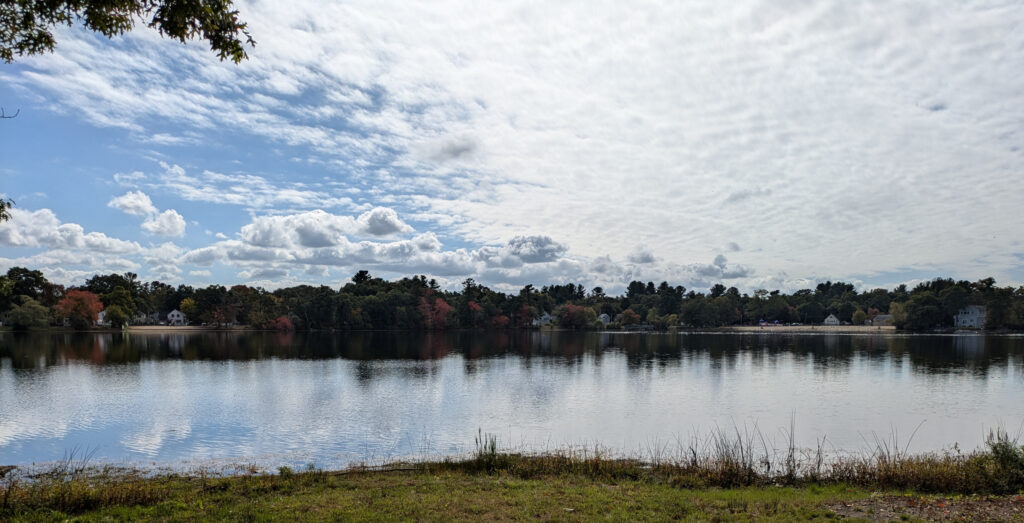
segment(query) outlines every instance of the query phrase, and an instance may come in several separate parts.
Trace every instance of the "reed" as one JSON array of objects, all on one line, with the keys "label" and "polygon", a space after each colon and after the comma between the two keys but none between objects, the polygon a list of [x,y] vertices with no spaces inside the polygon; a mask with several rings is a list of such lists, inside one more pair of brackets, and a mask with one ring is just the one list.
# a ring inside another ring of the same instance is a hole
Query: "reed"
[{"label": "reed", "polygon": [[205,500],[245,499],[254,496],[333,488],[341,478],[368,477],[395,472],[426,478],[451,475],[493,476],[534,481],[562,481],[566,478],[584,478],[604,483],[627,483],[691,489],[755,487],[856,488],[878,491],[947,494],[1014,494],[1024,492],[1024,448],[1002,428],[991,431],[983,448],[965,453],[954,447],[951,451],[913,455],[907,452],[909,441],[901,444],[895,432],[886,438],[873,437],[874,447],[858,455],[829,456],[824,438],[817,440],[815,449],[801,449],[795,444],[792,424],[779,449],[756,427],[721,428],[685,441],[648,443],[642,456],[622,457],[597,444],[571,447],[540,453],[505,450],[499,444],[497,436],[478,431],[475,450],[469,455],[422,462],[404,462],[326,472],[310,465],[303,471],[280,466],[274,474],[251,467],[226,475],[164,473],[157,476],[140,470],[90,465],[90,453],[70,450],[60,462],[42,470],[0,469],[0,520],[17,519],[38,513],[74,515],[110,507],[164,506],[178,499],[193,500],[201,508]]}]

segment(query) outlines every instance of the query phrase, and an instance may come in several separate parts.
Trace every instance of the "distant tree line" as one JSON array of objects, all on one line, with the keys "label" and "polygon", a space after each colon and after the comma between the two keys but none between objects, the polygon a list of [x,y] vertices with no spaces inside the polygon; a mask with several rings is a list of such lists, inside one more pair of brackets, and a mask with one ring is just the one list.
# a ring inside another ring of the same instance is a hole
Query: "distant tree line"
[{"label": "distant tree line", "polygon": [[828,281],[790,294],[760,289],[750,294],[717,283],[704,293],[665,283],[632,281],[621,296],[609,296],[600,286],[589,290],[578,284],[527,285],[514,294],[496,291],[467,278],[458,291],[442,290],[436,281],[421,275],[388,282],[361,270],[343,287],[302,285],[269,291],[259,287],[210,285],[199,289],[188,285],[174,286],[157,281],[141,282],[135,273],[95,275],[80,286],[66,287],[48,281],[40,271],[15,266],[0,278],[0,316],[5,324],[21,329],[63,324],[80,329],[91,328],[101,310],[111,325],[160,323],[172,309],[185,313],[192,324],[221,325],[248,325],[256,328],[314,330],[437,330],[459,328],[525,328],[547,313],[560,328],[624,328],[642,324],[654,329],[748,325],[760,322],[818,324],[831,313],[844,323],[861,324],[887,314],[897,328],[918,331],[952,327],[955,314],[970,304],[986,306],[987,329],[1024,329],[1024,287],[998,287],[992,278],[971,282],[940,278],[908,288],[903,284],[891,290],[881,288],[859,292],[849,283]]}]

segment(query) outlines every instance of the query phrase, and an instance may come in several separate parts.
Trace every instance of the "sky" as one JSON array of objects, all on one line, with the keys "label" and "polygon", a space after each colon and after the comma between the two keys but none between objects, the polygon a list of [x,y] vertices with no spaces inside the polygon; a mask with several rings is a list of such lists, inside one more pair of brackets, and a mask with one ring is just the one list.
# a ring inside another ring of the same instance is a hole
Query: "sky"
[{"label": "sky", "polygon": [[303,283],[340,286],[361,268],[388,279],[425,274],[454,289],[467,278],[510,292],[526,284],[577,283],[619,293],[630,280],[665,281],[702,292],[717,281],[747,292],[760,288],[790,291],[840,279],[866,289],[944,277],[1020,285],[1024,273],[1024,2],[681,1],[661,2],[374,2],[248,1],[235,3],[257,43],[243,63],[220,62],[201,40],[180,44],[142,26],[112,41],[78,27],[57,29],[57,51],[0,65],[0,106],[18,118],[0,120],[0,194],[17,201],[10,221],[0,225],[0,269],[26,265],[67,286],[97,274],[136,272],[141,279],[194,285],[247,284],[273,289]]}]

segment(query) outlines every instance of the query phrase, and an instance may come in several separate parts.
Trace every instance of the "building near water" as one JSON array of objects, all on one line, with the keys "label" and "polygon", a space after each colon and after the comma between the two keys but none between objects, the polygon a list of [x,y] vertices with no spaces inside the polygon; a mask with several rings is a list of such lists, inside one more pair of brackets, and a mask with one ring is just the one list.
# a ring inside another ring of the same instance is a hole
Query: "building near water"
[{"label": "building near water", "polygon": [[986,308],[981,305],[970,305],[960,310],[954,317],[954,326],[960,328],[984,328],[986,321]]}]

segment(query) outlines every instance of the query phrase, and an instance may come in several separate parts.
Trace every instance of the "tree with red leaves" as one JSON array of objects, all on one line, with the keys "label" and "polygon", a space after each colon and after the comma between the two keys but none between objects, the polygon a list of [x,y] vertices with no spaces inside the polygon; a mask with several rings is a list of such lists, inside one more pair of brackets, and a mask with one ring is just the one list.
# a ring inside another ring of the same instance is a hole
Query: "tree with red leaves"
[{"label": "tree with red leaves", "polygon": [[577,329],[590,327],[596,319],[596,315],[593,310],[587,307],[570,304],[566,304],[556,308],[555,315],[560,327],[567,328]]},{"label": "tree with red leaves", "polygon": [[293,322],[286,316],[281,316],[271,321],[268,326],[270,329],[285,332],[291,332],[295,330]]},{"label": "tree with red leaves", "polygon": [[59,317],[67,318],[75,330],[84,330],[90,328],[97,320],[99,312],[103,310],[103,306],[98,296],[92,292],[79,290],[71,290],[54,306]]},{"label": "tree with red leaves", "polygon": [[641,321],[640,315],[630,309],[625,309],[618,317],[618,322],[622,325],[630,325],[639,324]]},{"label": "tree with red leaves", "polygon": [[449,304],[439,297],[432,300],[428,297],[421,297],[420,302],[417,309],[423,319],[424,327],[429,330],[442,330],[446,328],[448,316],[452,309]]},{"label": "tree with red leaves", "polygon": [[526,304],[522,304],[516,312],[514,316],[515,318],[515,326],[519,328],[527,328],[531,326],[533,320],[536,315],[536,309]]}]

